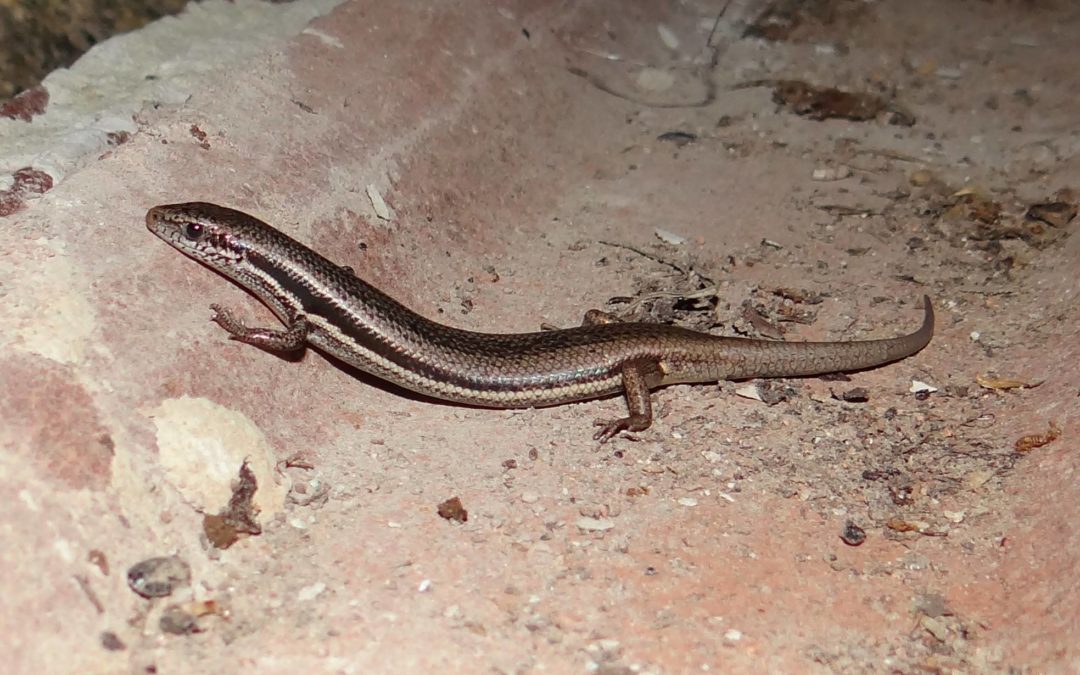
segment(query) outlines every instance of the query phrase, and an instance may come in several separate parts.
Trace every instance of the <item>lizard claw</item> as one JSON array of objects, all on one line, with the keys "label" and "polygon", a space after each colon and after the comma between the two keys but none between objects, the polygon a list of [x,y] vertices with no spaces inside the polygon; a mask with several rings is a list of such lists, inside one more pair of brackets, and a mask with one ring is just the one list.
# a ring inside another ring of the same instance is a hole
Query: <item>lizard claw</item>
[{"label": "lizard claw", "polygon": [[594,434],[593,438],[601,444],[605,444],[609,440],[628,428],[629,422],[629,418],[622,418],[614,420],[605,420],[601,419],[594,422],[594,426],[601,427]]}]

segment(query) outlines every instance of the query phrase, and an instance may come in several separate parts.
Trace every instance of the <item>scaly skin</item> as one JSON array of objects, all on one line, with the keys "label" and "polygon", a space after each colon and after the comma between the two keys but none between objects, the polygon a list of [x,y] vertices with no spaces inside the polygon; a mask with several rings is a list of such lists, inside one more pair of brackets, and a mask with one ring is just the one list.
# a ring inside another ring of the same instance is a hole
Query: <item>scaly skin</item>
[{"label": "scaly skin", "polygon": [[215,305],[215,320],[235,339],[271,350],[290,351],[311,345],[359,369],[419,393],[450,401],[489,407],[517,408],[553,405],[625,392],[630,415],[617,420],[599,421],[596,437],[603,442],[622,431],[642,431],[651,424],[650,389],[668,384],[713,382],[726,379],[800,376],[865,369],[902,359],[919,351],[932,339],[935,318],[929,298],[924,296],[925,318],[917,332],[895,338],[845,342],[782,342],[714,336],[669,325],[618,322],[600,313],[589,314],[584,325],[571,329],[509,334],[480,333],[448,327],[419,315],[356,276],[351,269],[337,265],[253,216],[206,202],[156,206],[146,214],[147,226],[152,232],[182,252],[237,282],[265,302],[287,326],[286,331],[247,327],[228,311]]}]

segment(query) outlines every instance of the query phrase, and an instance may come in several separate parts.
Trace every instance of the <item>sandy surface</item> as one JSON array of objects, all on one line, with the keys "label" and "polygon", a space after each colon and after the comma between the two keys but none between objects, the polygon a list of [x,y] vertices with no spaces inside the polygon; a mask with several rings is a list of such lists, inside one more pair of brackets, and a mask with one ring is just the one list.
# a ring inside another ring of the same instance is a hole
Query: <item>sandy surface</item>
[{"label": "sandy surface", "polygon": [[[9,666],[21,672],[923,672],[1066,672],[1080,668],[1080,488],[1076,479],[1080,246],[1069,212],[1080,200],[1077,110],[1080,10],[1068,2],[819,3],[745,33],[767,4],[733,3],[719,19],[717,3],[455,4],[348,2],[251,58],[200,74],[181,95],[139,106],[134,132],[41,190],[13,178],[0,265],[1,494],[4,498],[0,628],[9,638]],[[268,326],[275,321],[252,297],[151,237],[142,216],[154,203],[214,201],[260,215],[428,316],[465,329],[506,332],[576,324],[590,307],[732,335],[836,341],[897,335],[917,327],[923,293],[934,298],[939,328],[927,350],[894,365],[849,376],[669,387],[653,395],[657,419],[648,431],[601,446],[591,440],[592,420],[622,414],[619,398],[513,413],[430,402],[356,374],[314,352],[290,361],[231,341],[207,319],[214,301]],[[246,459],[260,530],[225,547],[204,518],[225,509]],[[128,587],[128,568],[151,557],[175,555],[183,562],[171,596],[145,600]],[[440,517],[439,505],[457,496],[466,522]],[[811,97],[808,87],[833,87],[868,98]],[[370,196],[377,191],[390,210],[381,218]]]}]

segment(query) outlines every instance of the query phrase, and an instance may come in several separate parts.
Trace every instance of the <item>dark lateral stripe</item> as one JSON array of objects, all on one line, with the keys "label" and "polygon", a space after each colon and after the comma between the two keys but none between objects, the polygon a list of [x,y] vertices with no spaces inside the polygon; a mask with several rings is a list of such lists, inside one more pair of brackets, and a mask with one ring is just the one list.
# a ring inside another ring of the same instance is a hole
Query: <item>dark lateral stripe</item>
[{"label": "dark lateral stripe", "polygon": [[[444,368],[428,360],[415,357],[398,350],[374,333],[372,329],[358,323],[347,311],[332,301],[330,293],[316,280],[295,277],[273,261],[253,251],[248,251],[247,261],[265,278],[274,280],[285,294],[286,305],[308,315],[319,316],[338,328],[341,333],[361,349],[366,350],[394,364],[404,370],[413,372],[429,380],[444,383],[471,391],[494,392],[521,392],[576,382],[581,384],[608,379],[611,373],[595,372],[592,378],[583,378],[580,372],[569,371],[549,374],[541,378],[534,376],[506,377],[485,377],[481,374],[472,374]],[[262,288],[262,292],[277,297],[272,288]],[[440,326],[441,331],[452,330]]]}]

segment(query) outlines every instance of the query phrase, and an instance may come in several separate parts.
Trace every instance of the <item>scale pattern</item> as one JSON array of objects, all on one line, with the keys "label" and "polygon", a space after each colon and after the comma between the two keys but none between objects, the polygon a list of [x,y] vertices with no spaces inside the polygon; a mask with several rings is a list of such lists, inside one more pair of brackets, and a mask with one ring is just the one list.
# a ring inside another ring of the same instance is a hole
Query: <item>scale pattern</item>
[{"label": "scale pattern", "polygon": [[845,342],[784,342],[714,336],[668,325],[615,322],[560,330],[510,334],[480,333],[453,328],[422,317],[356,276],[350,268],[339,266],[252,216],[212,204],[191,203],[155,207],[147,213],[148,228],[175,248],[232,279],[258,296],[288,325],[303,317],[309,325],[306,342],[354,367],[417,392],[442,399],[481,406],[509,408],[551,405],[623,392],[623,365],[644,364],[649,388],[668,384],[711,382],[727,379],[800,376],[865,369],[902,359],[923,349],[934,333],[934,314],[929,298],[924,296],[924,324],[915,333],[895,338]]}]

